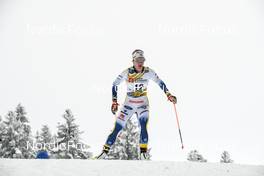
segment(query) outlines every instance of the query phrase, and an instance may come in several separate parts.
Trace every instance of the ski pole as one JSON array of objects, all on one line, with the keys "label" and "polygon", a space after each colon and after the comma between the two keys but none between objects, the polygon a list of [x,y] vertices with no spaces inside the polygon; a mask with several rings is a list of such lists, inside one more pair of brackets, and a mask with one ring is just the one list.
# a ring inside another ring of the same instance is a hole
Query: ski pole
[{"label": "ski pole", "polygon": [[181,139],[182,149],[184,149],[184,147],[181,133],[179,122],[178,114],[176,108],[176,104],[173,103],[174,107],[174,109],[176,116],[177,123],[179,131],[180,139]]}]

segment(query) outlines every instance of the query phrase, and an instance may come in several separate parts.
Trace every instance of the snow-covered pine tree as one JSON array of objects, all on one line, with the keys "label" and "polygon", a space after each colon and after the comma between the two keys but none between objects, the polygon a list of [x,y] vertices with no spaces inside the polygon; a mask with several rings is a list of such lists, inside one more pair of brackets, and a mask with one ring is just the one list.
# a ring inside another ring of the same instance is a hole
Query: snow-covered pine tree
[{"label": "snow-covered pine tree", "polygon": [[38,151],[35,152],[39,152],[39,150],[43,150],[47,151],[49,154],[50,155],[52,151],[52,150],[55,146],[51,144],[54,143],[51,132],[48,126],[49,125],[43,125],[40,132],[38,131],[37,130],[35,138],[36,140],[36,144],[39,146],[36,146],[40,148],[39,149]]},{"label": "snow-covered pine tree", "polygon": [[1,136],[1,140],[0,157],[3,158],[12,158],[13,154],[14,152],[15,154],[15,148],[14,148],[15,143],[13,139],[14,133],[13,124],[15,117],[14,112],[10,111],[9,111],[7,115],[5,116],[5,120],[2,124]]},{"label": "snow-covered pine tree", "polygon": [[127,155],[127,159],[130,160],[135,160],[139,159],[140,151],[139,147],[140,129],[138,125],[138,122],[132,118],[130,118],[129,122],[126,127],[126,139],[125,137],[126,143],[126,147],[125,145]]},{"label": "snow-covered pine tree", "polygon": [[49,125],[43,125],[40,132],[40,139],[41,137],[40,141],[41,143],[48,144],[52,142],[52,135],[50,130],[48,126]]},{"label": "snow-covered pine tree", "polygon": [[188,159],[188,161],[201,162],[207,162],[207,160],[203,158],[204,157],[200,154],[199,153],[197,150],[192,150],[188,155],[187,161]]},{"label": "snow-covered pine tree", "polygon": [[28,142],[29,143],[32,144],[33,142],[33,138],[31,132],[31,126],[29,125],[29,121],[25,114],[27,114],[24,107],[20,104],[18,104],[15,111],[16,115],[16,119],[20,125],[20,129],[18,129],[18,132],[20,132],[20,137],[18,141],[18,148],[21,152],[22,156],[22,158],[26,158],[26,159],[34,157],[34,153],[32,149],[29,147],[27,147]]},{"label": "snow-covered pine tree", "polygon": [[4,130],[2,133],[2,143],[0,151],[0,156],[4,158],[33,158],[34,154],[33,149],[29,146],[32,146],[32,143],[31,128],[29,124],[28,118],[26,116],[26,112],[24,107],[19,104],[14,112],[10,111],[6,116],[6,118],[4,122]]},{"label": "snow-covered pine tree", "polygon": [[[135,118],[131,117],[127,122],[125,128],[122,130],[120,132],[114,144],[111,148],[108,154],[108,159],[131,160],[138,160],[140,157],[139,139],[140,137],[140,129],[138,124],[138,120]],[[148,158],[150,159],[151,155],[150,154],[150,148],[147,153]]]},{"label": "snow-covered pine tree", "polygon": [[67,109],[63,115],[63,119],[64,118],[66,122],[58,125],[58,130],[56,138],[57,138],[57,142],[56,144],[58,148],[59,149],[53,153],[56,155],[56,158],[61,159],[61,158],[66,159],[86,159],[91,157],[91,153],[87,151],[87,148],[90,147],[82,142],[81,141],[80,134],[82,134],[83,133],[79,130],[79,126],[75,123],[75,119],[70,109]]},{"label": "snow-covered pine tree", "polygon": [[126,142],[125,137],[126,139],[126,132],[123,130],[122,132],[121,130],[117,137],[115,142],[112,146],[108,154],[108,158],[106,159],[114,159],[125,160],[127,159],[126,148],[125,149]]},{"label": "snow-covered pine tree", "polygon": [[230,154],[226,151],[224,151],[221,156],[221,158],[220,162],[223,163],[233,163],[233,160],[230,158]]},{"label": "snow-covered pine tree", "polygon": [[[3,135],[5,131],[5,126],[3,122],[1,115],[0,118],[0,148],[1,150],[2,143]],[[0,155],[0,157],[1,157],[1,156]]]},{"label": "snow-covered pine tree", "polygon": [[[37,130],[35,135],[34,138],[35,136],[34,140],[36,147],[35,149],[34,147],[34,155],[36,156],[38,151],[40,150],[38,147],[42,148],[42,144],[40,147],[39,144],[41,140],[40,134],[38,130]],[[36,149],[37,147],[37,151]]]},{"label": "snow-covered pine tree", "polygon": [[39,131],[37,129],[35,137],[35,142],[38,143],[39,143],[41,139]]}]

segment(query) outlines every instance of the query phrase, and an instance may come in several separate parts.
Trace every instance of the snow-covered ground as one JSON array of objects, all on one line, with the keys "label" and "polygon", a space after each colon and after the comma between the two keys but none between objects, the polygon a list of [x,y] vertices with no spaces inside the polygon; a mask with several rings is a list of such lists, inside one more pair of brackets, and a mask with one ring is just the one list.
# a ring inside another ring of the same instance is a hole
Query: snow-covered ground
[{"label": "snow-covered ground", "polygon": [[75,176],[132,176],[147,175],[156,176],[264,176],[264,166],[243,165],[233,164],[209,163],[180,162],[154,161],[133,161],[111,160],[41,160],[27,160],[5,159],[0,159],[0,176]]}]

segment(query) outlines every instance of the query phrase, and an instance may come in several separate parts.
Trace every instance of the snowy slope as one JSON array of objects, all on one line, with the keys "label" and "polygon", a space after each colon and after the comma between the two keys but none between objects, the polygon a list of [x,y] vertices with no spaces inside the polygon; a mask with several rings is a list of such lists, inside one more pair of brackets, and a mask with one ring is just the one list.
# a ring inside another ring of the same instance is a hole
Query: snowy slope
[{"label": "snowy slope", "polygon": [[73,175],[82,176],[138,176],[142,175],[161,176],[264,176],[264,166],[255,166],[231,164],[211,163],[176,162],[156,161],[144,161],[98,160],[24,160],[0,159],[0,176],[75,176]]}]

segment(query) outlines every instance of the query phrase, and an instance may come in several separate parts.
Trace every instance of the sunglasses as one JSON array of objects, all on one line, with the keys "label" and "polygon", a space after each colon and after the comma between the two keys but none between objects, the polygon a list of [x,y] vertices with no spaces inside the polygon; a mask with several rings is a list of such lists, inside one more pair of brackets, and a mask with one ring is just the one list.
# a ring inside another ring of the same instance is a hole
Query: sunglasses
[{"label": "sunglasses", "polygon": [[144,63],[145,59],[144,57],[137,57],[139,58],[135,58],[134,61],[138,63]]}]

